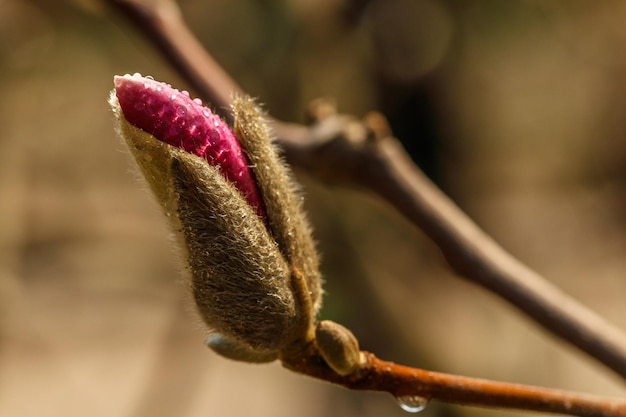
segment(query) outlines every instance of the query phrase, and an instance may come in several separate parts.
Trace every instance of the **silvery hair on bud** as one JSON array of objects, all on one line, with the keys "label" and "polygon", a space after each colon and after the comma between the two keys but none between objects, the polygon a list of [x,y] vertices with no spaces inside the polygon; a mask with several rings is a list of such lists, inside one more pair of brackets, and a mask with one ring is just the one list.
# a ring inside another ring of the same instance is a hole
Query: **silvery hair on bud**
[{"label": "silvery hair on bud", "polygon": [[236,136],[244,149],[249,159],[266,206],[272,234],[291,267],[299,270],[305,279],[312,307],[311,316],[315,316],[321,305],[322,291],[321,286],[322,282],[319,270],[319,258],[312,235],[311,228],[302,208],[303,199],[289,169],[281,159],[272,142],[272,136],[264,115],[253,99],[247,96],[234,96],[232,108],[235,121],[234,127]]},{"label": "silvery hair on bud", "polygon": [[173,185],[177,198],[177,210],[188,254],[188,263],[191,273],[191,287],[199,312],[208,325],[223,334],[232,336],[258,350],[278,350],[291,339],[296,315],[296,305],[291,289],[289,268],[261,220],[241,195],[230,183],[226,182],[216,168],[208,166],[201,158],[173,159],[171,164]]}]

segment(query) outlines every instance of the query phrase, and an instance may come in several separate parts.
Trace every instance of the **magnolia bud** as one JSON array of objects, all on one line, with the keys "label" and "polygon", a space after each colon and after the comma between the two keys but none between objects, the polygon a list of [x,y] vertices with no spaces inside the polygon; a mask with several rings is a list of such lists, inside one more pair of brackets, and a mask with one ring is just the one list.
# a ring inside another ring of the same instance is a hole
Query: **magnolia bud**
[{"label": "magnolia bud", "polygon": [[168,217],[185,250],[191,290],[199,312],[206,323],[220,336],[209,339],[208,345],[217,352],[234,359],[259,362],[276,359],[279,352],[298,340],[308,340],[313,319],[320,304],[321,292],[317,256],[301,204],[287,170],[276,155],[260,112],[249,98],[237,98],[233,105],[237,139],[224,123],[199,102],[167,85],[136,75],[115,78],[116,88],[109,99],[118,123],[118,129],[131,151],[156,197]]},{"label": "magnolia bud", "polygon": [[315,330],[316,341],[320,352],[327,364],[338,374],[342,376],[348,375],[356,371],[360,364],[360,351],[358,341],[349,329],[332,321],[324,320],[318,323]]}]

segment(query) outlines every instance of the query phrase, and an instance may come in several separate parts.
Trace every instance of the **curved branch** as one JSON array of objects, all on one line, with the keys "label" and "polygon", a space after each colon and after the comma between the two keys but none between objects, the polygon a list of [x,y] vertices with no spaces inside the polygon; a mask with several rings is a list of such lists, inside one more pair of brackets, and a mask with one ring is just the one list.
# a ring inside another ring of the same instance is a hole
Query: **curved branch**
[{"label": "curved branch", "polygon": [[[590,355],[626,379],[626,337],[622,331],[564,293],[538,274],[511,256],[473,222],[415,166],[398,141],[390,137],[358,143],[342,137],[340,133],[334,139],[325,142],[316,137],[316,129],[312,129],[308,142],[284,142],[290,163],[314,173],[318,178],[359,186],[372,191],[386,200],[406,217],[423,230],[439,247],[450,265],[460,276],[480,285],[504,299],[530,317],[546,329]],[[331,124],[338,121],[322,121]]]},{"label": "curved branch", "polygon": [[[623,378],[626,378],[626,334],[563,293],[538,274],[512,257],[478,227],[415,166],[397,141],[386,134],[378,134],[378,140],[356,140],[345,132],[354,125],[349,118],[329,117],[310,128],[273,120],[274,129],[289,161],[296,166],[330,182],[359,186],[372,191],[382,197],[435,241],[454,270],[463,277],[486,288],[515,306],[550,332],[560,337],[605,365]],[[197,90],[201,97],[215,105],[221,116],[230,120],[231,116],[227,110],[232,92],[241,90],[236,83],[220,68],[188,29],[173,2],[166,0],[106,0],[134,22],[161,51],[165,56]]]},{"label": "curved branch", "polygon": [[550,413],[566,414],[589,417],[626,417],[626,401],[618,399],[608,399],[597,396],[516,384],[511,384],[434,372],[416,368],[411,368],[382,360],[367,352],[362,352],[364,360],[360,370],[342,378],[327,367],[314,346],[310,345],[305,354],[283,362],[284,366],[294,371],[343,386],[350,389],[388,392],[397,398],[421,397],[426,401],[433,399],[449,403],[474,406],[529,410]]}]

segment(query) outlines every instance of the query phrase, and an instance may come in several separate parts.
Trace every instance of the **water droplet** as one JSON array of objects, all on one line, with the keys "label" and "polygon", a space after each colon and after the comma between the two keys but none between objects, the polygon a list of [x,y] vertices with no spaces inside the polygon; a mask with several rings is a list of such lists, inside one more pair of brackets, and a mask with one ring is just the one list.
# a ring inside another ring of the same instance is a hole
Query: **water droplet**
[{"label": "water droplet", "polygon": [[198,115],[192,118],[190,123],[197,129],[200,130],[203,125],[204,119],[202,116]]},{"label": "water droplet", "polygon": [[146,75],[145,78],[150,80],[154,80],[154,77],[149,75]]},{"label": "water droplet", "polygon": [[417,413],[423,411],[426,407],[429,401],[429,399],[419,396],[402,396],[396,398],[401,408],[405,411],[411,413]]},{"label": "water droplet", "polygon": [[195,104],[202,105],[202,100],[198,98],[194,98],[193,101]]},{"label": "water droplet", "polygon": [[183,117],[186,115],[187,111],[186,107],[179,105],[177,106],[175,106],[175,112],[178,117]]}]

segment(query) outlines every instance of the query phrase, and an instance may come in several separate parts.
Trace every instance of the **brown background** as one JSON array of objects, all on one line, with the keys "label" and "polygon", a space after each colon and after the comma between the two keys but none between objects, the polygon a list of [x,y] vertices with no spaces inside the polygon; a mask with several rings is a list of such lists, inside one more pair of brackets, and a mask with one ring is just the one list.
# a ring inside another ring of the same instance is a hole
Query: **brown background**
[{"label": "brown background", "polygon": [[[184,293],[165,223],[114,132],[106,100],[114,74],[141,72],[185,89],[184,83],[131,27],[96,1],[3,0],[0,4],[0,415],[16,417],[305,416],[405,416],[387,395],[349,392],[290,373],[278,365],[258,366],[230,362],[213,354],[202,345],[203,329]],[[420,157],[431,163],[431,173],[451,196],[506,248],[569,293],[626,330],[626,242],[624,214],[626,71],[626,3],[615,1],[468,1],[404,0],[373,1],[365,18],[345,26],[335,19],[340,0],[228,1],[182,1],[182,10],[194,31],[245,89],[265,102],[272,115],[299,121],[309,99],[319,96],[335,96],[341,110],[358,115],[394,102],[414,90],[425,100],[435,152]],[[611,395],[624,396],[623,383],[596,363],[544,333],[497,298],[453,276],[429,240],[377,199],[356,191],[334,188],[301,176],[324,260],[327,295],[322,315],[350,326],[366,348],[384,358],[441,371]],[[431,405],[423,415],[513,416],[519,413]]]}]

